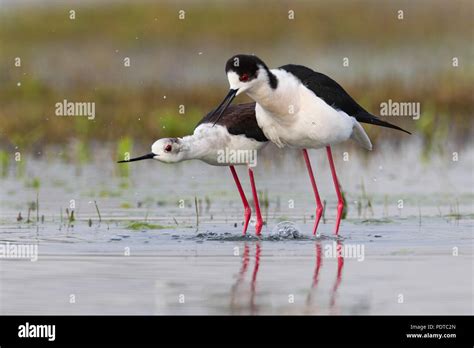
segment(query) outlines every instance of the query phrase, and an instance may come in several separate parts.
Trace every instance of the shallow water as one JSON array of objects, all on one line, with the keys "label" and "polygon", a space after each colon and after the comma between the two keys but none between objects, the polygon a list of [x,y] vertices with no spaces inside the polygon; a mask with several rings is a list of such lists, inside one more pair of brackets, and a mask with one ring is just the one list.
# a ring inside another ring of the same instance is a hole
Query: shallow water
[{"label": "shallow water", "polygon": [[[2,180],[0,220],[0,244],[38,245],[38,260],[0,258],[0,314],[473,314],[473,229],[472,190],[466,190],[472,183],[472,161],[449,162],[449,156],[435,158],[427,165],[417,161],[417,153],[406,151],[401,165],[382,152],[374,153],[367,162],[356,152],[347,164],[337,156],[345,149],[335,149],[336,164],[349,206],[347,218],[342,222],[340,239],[333,236],[333,229],[336,201],[328,168],[321,152],[311,152],[322,197],[328,201],[319,239],[312,236],[312,219],[314,203],[304,168],[292,154],[274,155],[271,164],[262,160],[256,170],[257,187],[268,194],[268,208],[262,207],[265,221],[262,239],[255,238],[252,224],[246,237],[242,237],[242,207],[227,168],[211,168],[199,162],[190,162],[175,166],[141,163],[133,168],[129,179],[119,179],[115,173],[115,164],[99,151],[97,163],[80,168],[53,160],[29,160],[24,179],[11,174]],[[36,223],[36,211],[31,212],[31,223],[26,223],[28,202],[36,200],[36,191],[25,184],[33,177],[40,178],[38,217],[44,215],[44,222]],[[295,224],[300,235],[276,238],[272,231],[284,219]],[[73,199],[75,203],[75,221],[69,224],[64,211]],[[198,226],[195,215],[194,196],[201,200]],[[239,170],[246,193],[250,193],[244,169]],[[129,223],[145,221],[151,225],[132,229]],[[361,180],[365,180],[366,198],[361,192]],[[471,158],[472,150],[466,149],[462,158]],[[98,218],[94,201],[99,206],[102,222]],[[18,212],[22,212],[23,221],[16,221]],[[357,201],[363,202],[359,212]],[[397,205],[403,199],[403,209]]]},{"label": "shallow water", "polygon": [[[48,227],[19,229],[9,234],[2,228],[3,240],[39,244],[38,261],[7,259],[0,261],[1,288],[0,292],[1,314],[297,314],[472,314],[472,220],[447,221],[433,218],[421,225],[414,219],[399,220],[390,225],[343,223],[344,238],[337,240],[331,234],[332,224],[322,225],[322,238],[312,238],[310,223],[300,226],[306,231],[301,238],[275,241],[266,236],[258,242],[254,237],[241,238],[240,229],[224,224],[206,224],[198,234],[193,228],[186,229],[130,231],[119,225],[76,228],[68,231],[48,233]],[[338,245],[347,249],[343,249],[341,257],[337,254]],[[453,256],[453,247],[458,247],[458,256]],[[75,303],[70,303],[70,295],[75,295]],[[401,294],[404,302],[399,303]]]}]

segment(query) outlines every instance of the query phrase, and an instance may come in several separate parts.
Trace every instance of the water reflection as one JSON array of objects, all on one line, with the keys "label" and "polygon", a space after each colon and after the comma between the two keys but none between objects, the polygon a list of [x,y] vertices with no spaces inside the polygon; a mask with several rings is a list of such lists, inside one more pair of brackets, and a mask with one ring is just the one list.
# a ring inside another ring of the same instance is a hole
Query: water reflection
[{"label": "water reflection", "polygon": [[[240,291],[243,286],[248,268],[250,259],[249,252],[250,254],[250,248],[246,241],[244,245],[244,251],[243,251],[241,267],[237,276],[236,282],[233,285],[231,289],[231,300],[230,307],[233,314],[239,313],[243,311],[250,310],[250,314],[257,314],[258,308],[255,303],[256,293],[257,277],[259,268],[261,251],[261,246],[259,241],[255,245],[255,252],[254,267],[252,273],[250,285],[250,298],[248,304],[248,306],[244,305],[240,305],[236,302],[239,297]],[[242,297],[245,298],[245,293]]]},{"label": "water reflection", "polygon": [[[320,280],[320,272],[323,265],[323,255],[321,242],[318,241],[315,245],[315,264],[312,281],[311,287],[307,297],[306,303],[307,311],[315,314],[319,312],[319,308],[317,304],[314,300],[315,294],[319,284]],[[342,277],[344,264],[344,260],[342,252],[343,244],[339,241],[337,241],[335,250],[336,254],[337,262],[337,271],[336,278],[330,292],[329,311],[330,314],[337,314],[338,312],[337,305],[336,307],[337,293],[338,289],[342,281]]]},{"label": "water reflection", "polygon": [[[322,249],[321,244],[322,243],[318,242],[315,245],[315,249],[316,261],[314,270],[313,274],[313,278],[311,288],[308,294],[306,302],[307,308],[311,308],[312,307],[313,297],[313,293],[314,295],[316,289],[319,282],[319,276],[320,270],[322,266]],[[313,309],[317,312],[317,306]]]},{"label": "water reflection", "polygon": [[338,314],[338,308],[334,305],[336,305],[336,299],[337,291],[341,283],[342,279],[342,272],[344,264],[344,259],[342,254],[342,250],[343,244],[339,241],[338,240],[336,250],[337,248],[337,273],[335,282],[331,290],[330,307],[330,313],[333,314]]},{"label": "water reflection", "polygon": [[[315,258],[311,286],[304,305],[306,309],[305,312],[309,314],[325,313],[334,314],[338,314],[337,297],[338,290],[341,285],[344,265],[343,248],[343,244],[339,241],[333,245],[329,244],[324,245],[319,241],[314,244],[314,252]],[[231,288],[230,305],[230,310],[232,314],[257,314],[262,309],[262,305],[258,306],[256,303],[257,293],[257,278],[260,266],[261,252],[261,245],[259,241],[254,244],[244,244],[243,253],[241,259],[241,264],[234,283]],[[321,272],[323,265],[323,256],[327,258],[333,257],[337,259],[337,269],[334,281],[327,279],[331,286],[325,287],[331,289],[324,299],[329,299],[328,305],[322,305],[323,301],[323,294],[319,289],[322,281],[326,281],[321,276]],[[247,274],[250,274],[250,284],[246,280]],[[252,262],[253,260],[253,270],[250,270]],[[253,258],[251,252],[253,248],[254,251]]]},{"label": "water reflection", "polygon": [[252,314],[256,314],[257,310],[257,308],[255,304],[256,288],[256,284],[257,276],[259,268],[260,260],[261,247],[259,242],[257,242],[256,245],[255,260],[254,269],[252,274],[251,287],[251,294],[250,305]]}]

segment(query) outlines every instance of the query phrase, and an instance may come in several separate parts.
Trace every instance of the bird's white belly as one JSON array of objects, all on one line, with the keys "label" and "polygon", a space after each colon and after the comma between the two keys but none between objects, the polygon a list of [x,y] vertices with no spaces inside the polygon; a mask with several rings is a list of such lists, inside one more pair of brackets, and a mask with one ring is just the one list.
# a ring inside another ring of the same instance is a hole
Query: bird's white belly
[{"label": "bird's white belly", "polygon": [[351,136],[354,123],[352,118],[342,111],[335,110],[312,92],[302,85],[300,85],[299,98],[297,105],[291,105],[296,100],[288,100],[288,111],[282,108],[282,113],[271,112],[257,103],[256,110],[257,121],[266,136],[279,147],[286,146],[300,148],[319,148],[339,143],[346,140]]}]

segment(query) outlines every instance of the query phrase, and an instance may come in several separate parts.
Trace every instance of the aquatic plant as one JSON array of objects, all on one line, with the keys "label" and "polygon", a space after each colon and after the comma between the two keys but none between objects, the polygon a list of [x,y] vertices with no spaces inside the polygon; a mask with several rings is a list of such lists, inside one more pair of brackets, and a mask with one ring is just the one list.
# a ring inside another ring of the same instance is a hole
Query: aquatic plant
[{"label": "aquatic plant", "polygon": [[36,190],[39,190],[40,186],[40,179],[37,177],[35,177],[30,180],[26,181],[26,185],[24,185],[28,188],[32,188]]},{"label": "aquatic plant", "polygon": [[8,173],[9,165],[9,156],[7,152],[3,150],[0,150],[0,174],[2,177],[6,177]]},{"label": "aquatic plant", "polygon": [[[128,136],[120,138],[117,144],[117,149],[116,158],[121,159],[125,158],[125,154],[131,154],[133,150],[133,140],[129,137]],[[130,171],[130,167],[128,163],[125,163],[117,167],[118,173],[120,177],[129,177]]]},{"label": "aquatic plant", "polygon": [[341,188],[340,190],[344,206],[341,217],[341,219],[346,219],[347,214],[348,212],[348,208],[349,208],[347,204],[345,191]]},{"label": "aquatic plant", "polygon": [[97,215],[98,213],[99,223],[102,221],[100,211],[97,203],[94,199],[94,204],[96,209]]},{"label": "aquatic plant", "polygon": [[196,196],[195,197],[194,201],[195,205],[196,219],[196,230],[198,230],[199,226],[199,215],[198,200]]},{"label": "aquatic plant", "polygon": [[160,225],[158,224],[153,224],[143,221],[132,221],[127,224],[126,228],[132,230],[139,230],[158,229],[163,229],[172,228],[172,227]]}]

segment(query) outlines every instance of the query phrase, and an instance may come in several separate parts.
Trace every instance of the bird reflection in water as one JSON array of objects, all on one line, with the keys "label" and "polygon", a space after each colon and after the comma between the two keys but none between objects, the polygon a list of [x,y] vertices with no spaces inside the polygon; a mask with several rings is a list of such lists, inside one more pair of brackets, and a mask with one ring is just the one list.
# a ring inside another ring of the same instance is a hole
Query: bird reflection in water
[{"label": "bird reflection in water", "polygon": [[[320,281],[320,271],[323,265],[323,254],[321,242],[317,242],[315,245],[315,253],[316,259],[311,288],[308,294],[306,302],[307,309],[312,313],[318,313],[319,311],[317,304],[313,304],[314,295]],[[344,260],[342,250],[343,246],[341,242],[337,240],[336,248],[337,268],[337,272],[335,282],[331,288],[329,306],[329,314],[337,314],[336,299],[337,301],[337,292],[342,280],[342,273],[344,265]]]},{"label": "bird reflection in water", "polygon": [[249,252],[250,254],[250,247],[246,242],[244,245],[244,251],[243,251],[241,267],[237,276],[236,282],[233,285],[231,289],[231,301],[230,305],[232,313],[240,312],[244,310],[249,310],[251,314],[257,314],[258,308],[255,303],[256,291],[256,284],[260,261],[261,249],[260,242],[256,242],[255,247],[255,258],[254,265],[251,278],[250,287],[250,298],[248,307],[246,306],[242,306],[237,304],[237,299],[239,292],[239,290],[244,282],[246,273],[247,273],[250,259]]},{"label": "bird reflection in water", "polygon": [[[309,292],[307,297],[306,304],[308,309],[312,307],[313,298],[313,294],[314,294],[316,289],[319,282],[319,276],[320,270],[322,266],[322,250],[321,243],[319,242],[318,241],[315,245],[316,262],[314,270],[311,288]],[[314,311],[318,312],[317,306],[314,306]]]},{"label": "bird reflection in water", "polygon": [[342,272],[344,264],[344,259],[342,253],[342,244],[339,240],[337,243],[337,273],[335,282],[331,290],[330,307],[330,313],[333,314],[338,314],[337,312],[337,308],[335,307],[336,303],[336,299],[337,291],[339,287],[342,280]]}]

